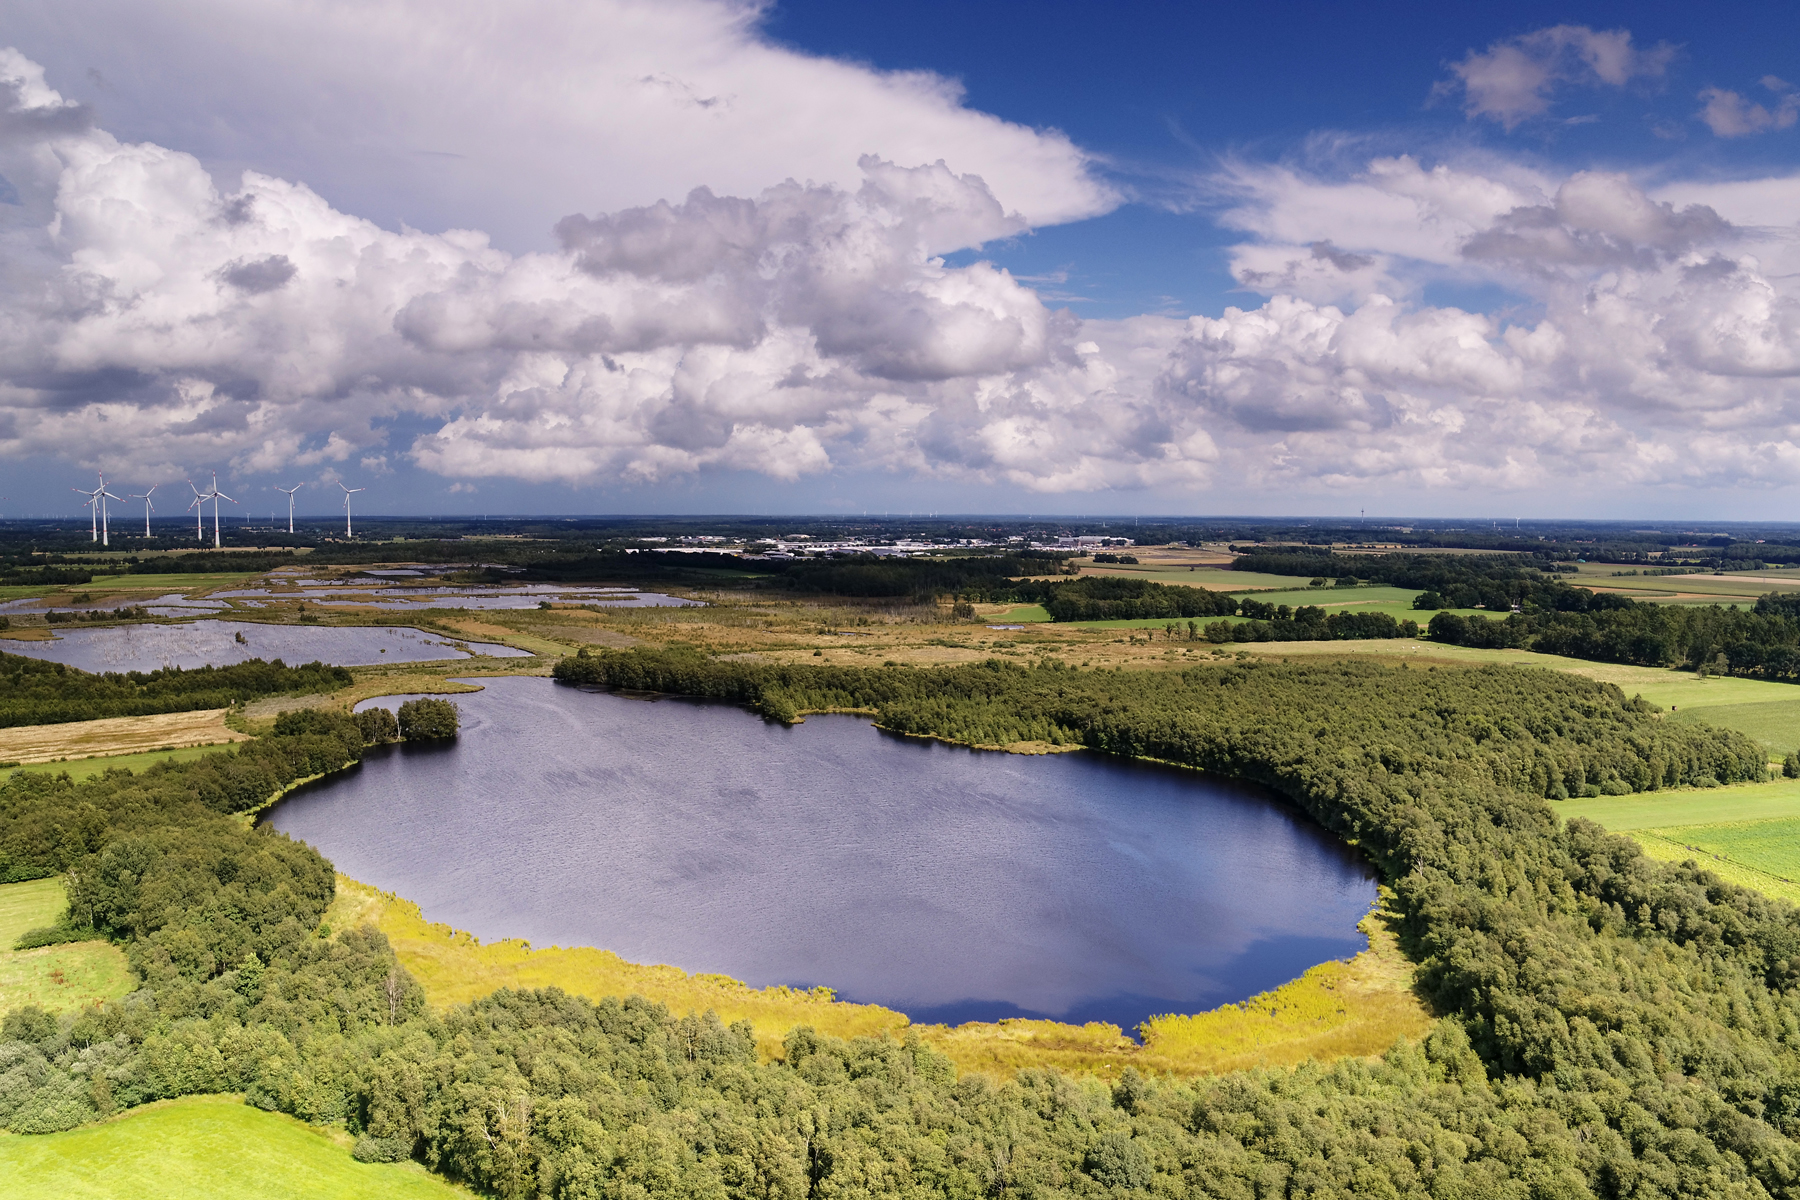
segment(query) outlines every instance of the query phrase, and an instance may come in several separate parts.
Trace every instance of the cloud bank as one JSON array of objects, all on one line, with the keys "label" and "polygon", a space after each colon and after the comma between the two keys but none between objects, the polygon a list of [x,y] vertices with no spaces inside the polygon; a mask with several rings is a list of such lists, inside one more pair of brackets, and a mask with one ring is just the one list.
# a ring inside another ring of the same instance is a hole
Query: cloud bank
[{"label": "cloud bank", "polygon": [[140,0],[0,0],[0,31],[46,66],[65,90],[78,83],[118,136],[190,150],[225,180],[247,168],[306,183],[335,206],[391,228],[477,228],[511,251],[548,249],[551,225],[568,213],[618,210],[681,196],[703,183],[722,195],[753,196],[790,178],[853,190],[861,184],[857,161],[866,153],[908,165],[944,160],[955,173],[979,175],[1005,209],[1038,226],[1091,216],[1118,203],[1081,150],[1057,131],[1032,129],[968,108],[958,82],[924,71],[891,72],[799,52],[769,41],[759,30],[764,4],[738,0],[220,0],[144,3]]},{"label": "cloud bank", "polygon": [[[478,232],[391,230],[333,204],[302,182],[253,171],[222,183],[194,156],[112,136],[17,51],[0,51],[0,457],[54,456],[141,475],[227,462],[241,470],[381,466],[398,457],[456,479],[648,484],[731,470],[790,480],[832,472],[880,472],[1057,494],[1113,489],[1295,493],[1372,488],[1565,489],[1574,481],[1730,487],[1800,481],[1800,232],[1793,223],[1800,179],[1645,185],[1623,174],[1552,171],[1495,158],[1429,164],[1399,155],[1330,174],[1291,164],[1231,163],[1209,185],[1229,200],[1219,220],[1242,234],[1230,267],[1250,301],[1211,317],[1086,321],[1052,308],[1027,284],[964,253],[1049,220],[985,174],[937,157],[860,153],[840,177],[685,190],[681,198],[559,213],[550,249],[509,253]],[[1568,41],[1557,48],[1604,81],[1649,69]],[[1432,298],[1485,295],[1480,306]]]}]

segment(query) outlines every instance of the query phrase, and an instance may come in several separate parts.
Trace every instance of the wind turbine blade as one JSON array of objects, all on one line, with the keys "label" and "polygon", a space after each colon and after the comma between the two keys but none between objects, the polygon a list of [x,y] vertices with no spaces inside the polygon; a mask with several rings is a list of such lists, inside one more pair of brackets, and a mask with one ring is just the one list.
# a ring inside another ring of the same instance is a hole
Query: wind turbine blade
[{"label": "wind turbine blade", "polygon": [[214,495],[218,498],[226,500],[235,504],[237,501],[221,492],[214,491]]}]

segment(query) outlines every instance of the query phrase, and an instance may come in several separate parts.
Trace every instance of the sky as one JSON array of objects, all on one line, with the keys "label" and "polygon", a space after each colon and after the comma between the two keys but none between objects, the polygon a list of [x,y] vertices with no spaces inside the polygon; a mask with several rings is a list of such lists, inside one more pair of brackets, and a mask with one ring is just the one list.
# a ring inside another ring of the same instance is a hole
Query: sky
[{"label": "sky", "polygon": [[78,511],[75,484],[177,495],[213,474],[253,517],[286,505],[273,488],[298,485],[301,513],[336,511],[346,484],[367,513],[882,512],[1620,517],[1782,520],[1800,511],[1800,24],[1785,5],[1443,4],[722,3],[717,0],[130,0],[0,0],[0,516]]}]

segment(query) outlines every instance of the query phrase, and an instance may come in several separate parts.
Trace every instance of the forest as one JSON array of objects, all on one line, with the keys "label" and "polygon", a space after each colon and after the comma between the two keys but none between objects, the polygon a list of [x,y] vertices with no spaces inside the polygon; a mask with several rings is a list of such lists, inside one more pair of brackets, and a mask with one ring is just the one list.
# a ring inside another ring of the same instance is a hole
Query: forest
[{"label": "forest", "polygon": [[1652,666],[1680,665],[1781,681],[1800,681],[1800,596],[1778,593],[1762,597],[1750,611],[1734,607],[1658,605],[1598,594],[1588,611],[1528,611],[1497,619],[1440,612],[1431,618],[1426,630],[1432,639],[1451,644],[1488,648],[1521,648],[1578,658]]},{"label": "forest", "polygon": [[334,691],[349,685],[353,678],[348,670],[315,662],[296,667],[255,659],[223,667],[167,668],[146,672],[95,674],[25,656],[0,653],[0,728],[222,708],[266,696]]},{"label": "forest", "polygon": [[553,990],[508,992],[435,1013],[376,931],[324,929],[333,872],[311,848],[234,820],[286,782],[355,762],[369,740],[356,719],[320,710],[282,716],[273,733],[228,754],[85,781],[21,772],[0,785],[0,869],[9,880],[64,873],[71,891],[66,933],[117,939],[145,984],[124,1000],[62,1018],[20,1009],[0,1025],[0,1123],[17,1132],[53,1131],[163,1096],[234,1090],[264,1108],[348,1125],[362,1158],[409,1158],[502,1197],[1169,1196],[1647,1197],[1796,1195],[1800,1182],[1800,938],[1793,909],[1688,865],[1660,865],[1586,821],[1559,824],[1545,797],[1636,792],[1761,778],[1764,754],[1739,733],[1670,723],[1609,685],[1528,668],[1412,669],[1353,663],[1236,663],[1167,672],[1099,671],[998,662],[942,669],[771,666],[686,652],[606,651],[561,660],[560,681],[733,699],[780,721],[829,708],[868,710],[889,730],[989,746],[1036,739],[1173,762],[1274,786],[1378,865],[1438,1021],[1422,1043],[1397,1045],[1385,1057],[1183,1080],[1124,1075],[1111,1085],[1034,1069],[1005,1081],[965,1074],[914,1038],[840,1041],[792,1029],[781,1060],[759,1065],[748,1029],[626,998],[589,1001]]}]

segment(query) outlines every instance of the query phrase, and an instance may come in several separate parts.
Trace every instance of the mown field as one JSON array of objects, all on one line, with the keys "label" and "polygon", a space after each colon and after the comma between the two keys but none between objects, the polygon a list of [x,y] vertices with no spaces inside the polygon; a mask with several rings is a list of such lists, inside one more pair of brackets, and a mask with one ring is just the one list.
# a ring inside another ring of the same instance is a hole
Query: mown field
[{"label": "mown field", "polygon": [[80,1200],[162,1198],[188,1200],[465,1200],[473,1195],[414,1164],[367,1164],[354,1161],[347,1135],[247,1106],[237,1097],[202,1096],[148,1105],[101,1124],[61,1133],[34,1136],[0,1135],[0,1191],[10,1200]]}]

